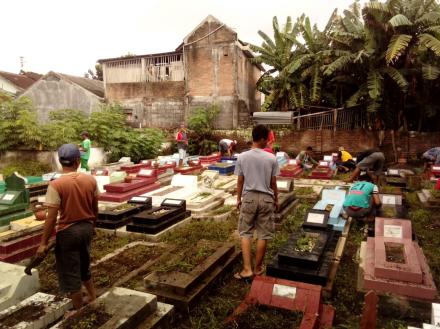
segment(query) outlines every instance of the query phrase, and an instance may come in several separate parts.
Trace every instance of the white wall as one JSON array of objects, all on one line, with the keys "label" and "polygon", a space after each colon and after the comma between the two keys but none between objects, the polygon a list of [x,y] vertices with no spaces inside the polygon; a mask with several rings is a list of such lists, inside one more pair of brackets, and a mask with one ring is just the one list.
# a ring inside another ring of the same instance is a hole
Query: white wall
[{"label": "white wall", "polygon": [[19,90],[16,86],[9,81],[0,76],[0,90],[5,91],[9,93],[15,94],[20,91]]}]

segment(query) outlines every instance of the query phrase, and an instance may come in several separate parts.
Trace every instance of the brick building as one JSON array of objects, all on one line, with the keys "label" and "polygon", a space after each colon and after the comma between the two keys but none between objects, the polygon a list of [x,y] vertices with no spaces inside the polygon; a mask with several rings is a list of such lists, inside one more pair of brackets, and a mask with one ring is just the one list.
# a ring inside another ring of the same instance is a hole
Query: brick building
[{"label": "brick building", "polygon": [[185,121],[191,110],[197,107],[205,107],[215,104],[221,109],[216,125],[219,129],[234,129],[249,123],[252,112],[260,110],[261,96],[256,89],[256,83],[264,68],[251,62],[253,55],[247,46],[238,39],[236,32],[212,16],[208,16],[184,39],[182,44],[173,52],[99,60],[103,67],[106,100],[120,102],[134,126],[172,128]]}]

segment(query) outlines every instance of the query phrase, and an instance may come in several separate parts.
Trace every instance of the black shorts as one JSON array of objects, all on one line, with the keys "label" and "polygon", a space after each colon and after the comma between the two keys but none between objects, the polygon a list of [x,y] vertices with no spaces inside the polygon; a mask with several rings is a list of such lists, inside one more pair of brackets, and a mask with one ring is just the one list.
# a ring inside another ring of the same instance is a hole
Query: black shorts
[{"label": "black shorts", "polygon": [[56,238],[56,245],[55,249],[56,261],[56,265],[60,288],[61,292],[66,294],[80,291],[82,282],[87,281],[91,278],[90,263],[90,246],[94,228],[92,223],[88,222],[80,222],[58,232]]}]

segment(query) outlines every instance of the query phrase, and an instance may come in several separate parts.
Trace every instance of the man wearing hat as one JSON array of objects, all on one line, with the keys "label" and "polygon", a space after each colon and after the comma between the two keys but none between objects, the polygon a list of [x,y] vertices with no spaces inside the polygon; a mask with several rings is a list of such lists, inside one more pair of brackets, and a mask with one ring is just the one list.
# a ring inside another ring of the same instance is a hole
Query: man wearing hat
[{"label": "man wearing hat", "polygon": [[81,133],[82,142],[80,144],[81,158],[81,168],[86,169],[86,172],[90,170],[88,166],[88,161],[90,157],[91,147],[91,142],[89,138],[89,134],[86,130]]},{"label": "man wearing hat", "polygon": [[[77,172],[80,162],[81,155],[77,146],[73,144],[63,144],[58,151],[59,162],[62,166],[62,175],[57,179],[50,182],[47,191],[45,204],[48,208],[42,238],[36,254],[41,257],[47,252],[49,240],[57,224],[55,253],[57,273],[61,292],[68,295],[72,299],[74,308],[78,310],[83,306],[83,302],[81,289],[82,285],[86,288],[89,303],[97,298],[90,271],[90,246],[96,218],[98,213],[98,200],[99,192],[96,181],[93,176]],[[58,213],[60,218],[57,223]]]}]

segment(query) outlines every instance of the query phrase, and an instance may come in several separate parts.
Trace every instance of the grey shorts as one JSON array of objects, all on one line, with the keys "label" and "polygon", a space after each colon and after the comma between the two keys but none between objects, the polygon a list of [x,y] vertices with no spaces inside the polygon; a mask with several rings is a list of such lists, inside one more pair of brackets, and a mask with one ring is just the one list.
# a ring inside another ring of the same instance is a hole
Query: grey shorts
[{"label": "grey shorts", "polygon": [[94,228],[92,223],[88,222],[80,222],[58,232],[56,236],[56,245],[55,250],[56,262],[56,266],[59,282],[61,292],[66,294],[80,291],[82,282],[88,281],[91,277],[90,264],[90,246]]},{"label": "grey shorts", "polygon": [[241,205],[238,229],[240,237],[252,238],[255,230],[257,231],[257,239],[266,240],[272,239],[275,230],[274,215],[275,207],[274,198],[269,194],[258,192],[247,192],[242,199],[242,205]]},{"label": "grey shorts", "polygon": [[378,176],[382,173],[383,167],[385,162],[385,158],[383,153],[381,152],[375,152],[370,155],[366,157],[360,162],[359,161],[358,166],[361,170],[366,171],[374,171],[374,174]]}]

